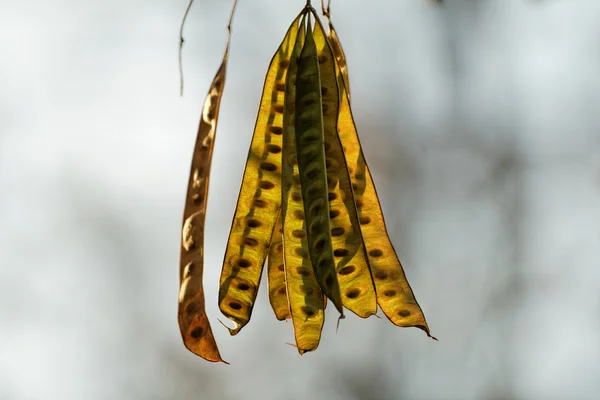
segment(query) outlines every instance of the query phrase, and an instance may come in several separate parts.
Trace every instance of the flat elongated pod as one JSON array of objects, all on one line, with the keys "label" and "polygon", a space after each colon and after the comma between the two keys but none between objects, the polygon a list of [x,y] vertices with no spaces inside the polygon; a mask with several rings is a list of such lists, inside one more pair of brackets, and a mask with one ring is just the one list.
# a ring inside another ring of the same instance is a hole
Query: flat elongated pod
[{"label": "flat elongated pod", "polygon": [[342,91],[338,124],[338,129],[344,149],[344,153],[351,176],[352,185],[356,206],[359,213],[359,221],[376,289],[378,303],[384,313],[393,324],[402,327],[417,327],[423,330],[430,336],[430,331],[422,311],[416,300],[388,235],[379,201],[371,174],[364,158],[349,103],[349,97],[343,84],[343,79],[337,79],[342,87]]},{"label": "flat elongated pod", "polygon": [[299,15],[291,25],[282,43],[271,61],[266,77],[260,106],[242,182],[236,209],[228,241],[220,280],[219,301],[219,308],[224,315],[235,323],[236,327],[229,330],[232,335],[237,334],[249,320],[253,308],[264,263],[281,204],[281,151],[283,127],[283,106],[285,87],[285,78],[289,63],[289,59],[298,31]]},{"label": "flat elongated pod", "polygon": [[267,263],[269,301],[277,319],[281,321],[291,318],[288,301],[285,277],[283,247],[283,232],[282,217],[280,212],[271,239]]},{"label": "flat elongated pod", "polygon": [[293,322],[296,342],[296,346],[301,355],[307,351],[315,350],[318,346],[324,321],[324,297],[315,275],[309,252],[306,226],[305,222],[303,197],[300,185],[299,172],[296,150],[295,128],[296,104],[297,60],[302,49],[304,34],[304,19],[301,24],[301,30],[296,41],[290,63],[286,86],[284,118],[283,163],[282,185],[283,189],[282,210],[285,270],[289,304]]},{"label": "flat elongated pod", "polygon": [[205,301],[203,287],[204,251],[204,227],[211,162],[221,100],[224,88],[229,44],[220,67],[213,81],[208,94],[204,103],[193,157],[184,211],[180,257],[180,287],[178,305],[178,319],[181,333],[185,346],[192,352],[209,361],[222,361],[205,309]]},{"label": "flat elongated pod", "polygon": [[309,18],[305,42],[298,63],[296,94],[296,105],[295,132],[300,182],[304,205],[304,211],[309,251],[315,274],[324,294],[332,301],[343,317],[343,308],[337,276],[331,240],[327,180],[324,147],[324,138],[321,87],[317,51]]},{"label": "flat elongated pod", "polygon": [[376,314],[377,310],[377,303],[376,294],[365,250],[354,200],[348,171],[337,129],[340,96],[337,81],[334,55],[321,24],[317,18],[314,33],[315,42],[317,46],[320,72],[324,128],[324,145],[326,160],[330,224],[332,236],[333,253],[336,261],[336,267],[343,305],[348,309],[363,318]]},{"label": "flat elongated pod", "polygon": [[337,64],[339,68],[348,97],[350,97],[350,86],[346,58],[338,36],[330,19],[328,22],[329,28],[328,35],[327,35],[333,51]]}]

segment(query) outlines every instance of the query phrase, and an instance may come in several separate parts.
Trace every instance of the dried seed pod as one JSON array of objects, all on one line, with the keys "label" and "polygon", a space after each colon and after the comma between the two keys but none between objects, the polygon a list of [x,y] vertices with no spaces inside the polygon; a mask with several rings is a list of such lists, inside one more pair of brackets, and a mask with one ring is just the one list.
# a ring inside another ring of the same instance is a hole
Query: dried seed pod
[{"label": "dried seed pod", "polygon": [[296,86],[296,104],[295,133],[299,174],[304,205],[304,213],[307,230],[307,238],[310,257],[318,281],[324,293],[334,304],[343,318],[343,309],[340,291],[335,266],[335,261],[331,241],[327,179],[324,146],[324,137],[320,75],[316,46],[309,18],[305,42],[298,63]]},{"label": "dried seed pod", "polygon": [[180,286],[178,306],[178,319],[181,333],[185,346],[192,352],[209,361],[223,361],[219,353],[205,309],[205,301],[202,281],[204,265],[204,227],[211,162],[221,100],[225,83],[229,41],[220,67],[212,83],[204,103],[193,157],[184,211],[180,257]]},{"label": "dried seed pod", "polygon": [[[228,241],[220,280],[219,307],[222,313],[235,323],[236,327],[229,330],[232,335],[237,334],[250,319],[262,273],[263,267],[281,204],[281,156],[279,152],[282,146],[284,86],[290,56],[298,31],[299,15],[293,22],[270,64],[265,81],[262,97],[231,230]],[[239,283],[249,286],[247,290],[238,290]]]},{"label": "dried seed pod", "polygon": [[284,116],[283,161],[282,188],[282,210],[284,253],[286,280],[289,303],[293,323],[297,349],[301,355],[307,351],[315,350],[318,346],[324,321],[324,297],[315,276],[309,252],[304,212],[304,204],[301,190],[297,157],[295,133],[297,62],[301,52],[305,36],[305,26],[303,17],[290,62],[286,85]]},{"label": "dried seed pod", "polygon": [[329,30],[327,35],[338,66],[342,76],[344,86],[345,86],[348,95],[350,98],[350,86],[346,58],[338,36],[330,19],[328,19]]},{"label": "dried seed pod", "polygon": [[320,73],[323,110],[325,150],[330,210],[330,222],[336,266],[343,304],[346,308],[363,318],[376,314],[377,310],[376,294],[366,254],[355,205],[348,171],[337,129],[340,95],[337,82],[334,55],[321,23],[318,19],[313,33],[319,54]]},{"label": "dried seed pod", "polygon": [[[391,322],[400,327],[417,327],[423,330],[430,336],[430,331],[422,311],[416,300],[388,235],[378,197],[374,185],[373,180],[363,154],[351,111],[349,100],[349,95],[343,83],[343,79],[340,75],[337,80],[342,89],[338,123],[338,129],[341,141],[344,147],[344,155],[351,174],[352,187],[357,209],[359,214],[359,221],[377,293],[377,301],[382,310]],[[338,74],[342,70],[337,64]]]},{"label": "dried seed pod", "polygon": [[280,320],[285,320],[291,317],[288,301],[285,277],[283,246],[283,236],[282,216],[280,212],[275,226],[271,240],[267,262],[269,301],[277,319]]}]

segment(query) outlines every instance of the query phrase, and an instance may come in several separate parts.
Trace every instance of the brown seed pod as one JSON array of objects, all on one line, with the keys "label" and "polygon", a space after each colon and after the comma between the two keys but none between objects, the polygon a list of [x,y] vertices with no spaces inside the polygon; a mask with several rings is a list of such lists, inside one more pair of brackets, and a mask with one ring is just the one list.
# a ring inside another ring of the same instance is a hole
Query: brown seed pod
[{"label": "brown seed pod", "polygon": [[204,266],[204,225],[207,201],[211,162],[221,100],[225,82],[229,43],[228,42],[224,57],[204,103],[193,158],[184,211],[180,257],[180,283],[178,317],[181,334],[185,345],[192,352],[209,361],[223,361],[219,353],[205,309],[205,302],[202,278]]}]

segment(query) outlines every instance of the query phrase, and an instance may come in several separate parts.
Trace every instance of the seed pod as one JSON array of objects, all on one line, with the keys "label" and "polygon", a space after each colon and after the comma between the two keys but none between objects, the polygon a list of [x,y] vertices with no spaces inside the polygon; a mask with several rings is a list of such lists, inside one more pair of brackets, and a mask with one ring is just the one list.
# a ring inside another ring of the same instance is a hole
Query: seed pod
[{"label": "seed pod", "polygon": [[[281,151],[283,127],[282,122],[286,72],[289,64],[289,59],[298,31],[299,15],[291,25],[282,43],[271,61],[264,84],[263,93],[235,213],[228,241],[220,280],[219,301],[219,308],[224,315],[235,323],[236,327],[229,330],[232,335],[237,334],[250,319],[261,277],[263,267],[281,204]],[[239,290],[240,284],[249,289]]]},{"label": "seed pod", "polygon": [[288,301],[285,277],[283,249],[283,233],[282,218],[281,214],[279,214],[271,240],[267,262],[268,283],[269,301],[277,319],[281,321],[291,318]]},{"label": "seed pod", "polygon": [[327,35],[338,66],[342,76],[344,86],[345,87],[349,98],[350,96],[350,89],[349,78],[346,59],[345,54],[342,47],[337,34],[330,19],[328,22],[329,28],[328,35]]},{"label": "seed pod", "polygon": [[312,27],[309,20],[305,42],[298,63],[296,94],[296,105],[295,132],[297,152],[297,157],[307,232],[308,249],[315,273],[323,292],[334,304],[343,318],[343,310],[331,241],[327,181],[324,147],[324,139],[320,77],[316,46],[313,37]]},{"label": "seed pod", "polygon": [[315,350],[318,346],[324,321],[324,297],[316,278],[309,253],[308,236],[305,221],[304,205],[300,182],[295,134],[296,100],[297,61],[300,56],[305,36],[304,17],[303,19],[290,62],[286,85],[284,116],[284,136],[283,140],[282,209],[284,252],[286,280],[290,310],[294,327],[296,346],[300,354],[309,351]]},{"label": "seed pod", "polygon": [[336,262],[336,269],[344,306],[351,311],[363,318],[376,314],[377,310],[376,294],[365,250],[355,205],[348,171],[337,129],[340,96],[337,82],[334,55],[321,24],[317,18],[314,33],[315,41],[319,55],[319,66],[320,70],[324,128],[324,144],[326,160],[328,191],[330,209],[329,214],[332,237],[333,252]]},{"label": "seed pod", "polygon": [[183,217],[182,240],[180,252],[180,286],[178,306],[178,319],[181,333],[185,346],[193,353],[209,361],[217,362],[222,360],[205,311],[205,301],[202,281],[204,265],[204,227],[211,162],[221,100],[225,83],[229,41],[221,65],[212,83],[204,103],[193,157]]},{"label": "seed pod", "polygon": [[[423,330],[431,337],[427,323],[421,309],[416,300],[388,235],[379,201],[372,178],[364,157],[354,122],[349,102],[349,95],[343,83],[343,78],[339,77],[338,82],[342,90],[338,123],[338,129],[341,141],[344,147],[344,154],[351,177],[353,191],[356,205],[359,215],[359,221],[377,293],[377,301],[382,310],[391,322],[400,327],[417,327]],[[338,73],[342,69],[337,65]]]}]

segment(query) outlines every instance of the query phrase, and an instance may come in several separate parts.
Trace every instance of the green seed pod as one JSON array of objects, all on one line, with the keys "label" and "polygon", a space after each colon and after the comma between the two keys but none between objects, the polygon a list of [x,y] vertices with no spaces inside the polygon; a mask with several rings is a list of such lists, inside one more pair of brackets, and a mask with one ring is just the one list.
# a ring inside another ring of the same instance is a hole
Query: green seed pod
[{"label": "green seed pod", "polygon": [[287,286],[289,303],[297,347],[300,354],[315,350],[318,346],[324,321],[324,298],[314,273],[313,266],[309,254],[308,237],[304,216],[304,203],[300,185],[299,172],[296,151],[295,124],[296,110],[296,98],[297,62],[301,52],[305,37],[304,18],[301,23],[300,31],[293,50],[286,83],[286,90],[284,114],[284,136],[283,140],[282,181],[283,195],[282,202],[284,253]]},{"label": "green seed pod", "polygon": [[299,173],[302,195],[304,202],[304,216],[306,224],[309,253],[317,279],[324,293],[334,304],[343,318],[343,309],[339,285],[335,268],[335,261],[332,248],[329,215],[328,190],[324,146],[324,135],[320,76],[316,45],[314,39],[311,25],[309,20],[305,42],[298,63],[296,94],[296,107],[295,132]]}]

